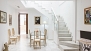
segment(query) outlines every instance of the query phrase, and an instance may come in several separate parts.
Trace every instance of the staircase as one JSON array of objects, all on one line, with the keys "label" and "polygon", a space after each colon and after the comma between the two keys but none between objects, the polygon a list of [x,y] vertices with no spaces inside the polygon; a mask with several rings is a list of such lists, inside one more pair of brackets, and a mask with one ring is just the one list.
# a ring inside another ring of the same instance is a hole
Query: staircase
[{"label": "staircase", "polygon": [[[61,18],[60,17],[59,22],[58,34],[59,42],[59,47],[61,50],[62,51],[79,51],[79,45],[78,45],[72,41],[72,37],[71,34],[66,26],[66,25],[63,19]],[[37,4],[39,3],[33,2],[33,7],[41,13],[47,17],[48,17],[48,19],[52,21],[53,20],[51,20],[54,15],[51,11],[50,13],[50,10],[48,10],[41,5]],[[52,26],[50,23],[50,27]],[[53,22],[49,22],[51,23]]]},{"label": "staircase", "polygon": [[34,8],[44,15],[48,17],[52,17],[53,16],[52,12],[49,11],[51,10],[48,10],[38,3],[34,2]]},{"label": "staircase", "polygon": [[62,51],[79,51],[79,45],[72,41],[72,37],[71,34],[66,26],[66,25],[63,19],[61,17],[59,20],[59,26],[58,33],[59,43],[59,47],[61,50]]},{"label": "staircase", "polygon": [[[59,44],[60,44],[59,47],[61,50],[62,51],[79,51],[79,45],[72,41],[72,37],[71,34],[66,26],[66,25],[63,19],[61,17],[59,20],[59,27],[58,32]],[[53,13],[51,12],[48,11],[50,10],[45,10],[47,9],[43,7],[37,3],[34,2],[35,5],[34,8],[43,14],[48,17],[52,17],[53,15]]]}]

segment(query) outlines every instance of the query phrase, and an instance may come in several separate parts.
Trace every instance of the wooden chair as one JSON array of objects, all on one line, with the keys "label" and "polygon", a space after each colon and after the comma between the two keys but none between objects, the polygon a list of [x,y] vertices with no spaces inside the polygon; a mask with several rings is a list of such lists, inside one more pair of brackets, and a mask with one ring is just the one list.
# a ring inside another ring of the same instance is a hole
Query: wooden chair
[{"label": "wooden chair", "polygon": [[14,28],[12,28],[12,36],[18,37],[17,38],[18,42],[20,39],[20,35],[16,35],[15,32]]},{"label": "wooden chair", "polygon": [[45,44],[46,46],[46,41],[47,33],[47,29],[44,30],[45,38]]},{"label": "wooden chair", "polygon": [[15,32],[13,27],[12,30],[12,36],[15,36]]},{"label": "wooden chair", "polygon": [[46,47],[46,39],[47,31],[48,30],[44,29],[44,36],[42,33],[41,40],[44,40],[44,44]]},{"label": "wooden chair", "polygon": [[8,48],[9,47],[7,43],[7,41],[4,45],[4,47],[3,51],[9,51]]},{"label": "wooden chair", "polygon": [[13,36],[11,36],[11,32],[10,29],[8,29],[9,41],[8,43],[12,43],[14,39],[15,45],[17,41],[17,37]]},{"label": "wooden chair", "polygon": [[34,35],[32,35],[33,32],[30,33],[30,29],[29,31],[30,39],[30,48],[32,45],[32,40],[34,39]]},{"label": "wooden chair", "polygon": [[33,44],[34,50],[36,46],[39,45],[40,49],[41,47],[41,31],[34,31],[34,37]]},{"label": "wooden chair", "polygon": [[[34,36],[34,32],[30,32],[30,31],[29,29],[30,41],[30,48],[33,44]],[[35,32],[37,30],[39,30],[39,28],[35,28]]]},{"label": "wooden chair", "polygon": [[8,39],[8,44],[12,43],[11,42],[10,40],[11,32],[10,34],[10,29],[8,29],[8,37],[9,41]]}]

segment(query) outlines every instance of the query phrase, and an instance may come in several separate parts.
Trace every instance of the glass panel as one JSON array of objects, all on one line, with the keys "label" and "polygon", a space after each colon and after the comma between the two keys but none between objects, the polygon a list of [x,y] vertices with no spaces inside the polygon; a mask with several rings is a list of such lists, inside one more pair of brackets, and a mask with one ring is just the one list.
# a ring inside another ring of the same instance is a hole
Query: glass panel
[{"label": "glass panel", "polygon": [[58,31],[58,22],[56,17],[53,11],[52,9],[53,18],[52,16],[52,18],[54,25],[54,30],[57,31]]}]

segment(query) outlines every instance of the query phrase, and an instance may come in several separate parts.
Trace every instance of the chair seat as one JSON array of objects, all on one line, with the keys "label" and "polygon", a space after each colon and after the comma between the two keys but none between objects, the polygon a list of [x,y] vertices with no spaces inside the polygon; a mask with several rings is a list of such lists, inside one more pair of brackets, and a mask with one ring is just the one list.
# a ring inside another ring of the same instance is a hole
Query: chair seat
[{"label": "chair seat", "polygon": [[33,41],[40,41],[40,39],[36,39]]},{"label": "chair seat", "polygon": [[44,36],[41,36],[41,39],[45,39]]},{"label": "chair seat", "polygon": [[18,38],[14,36],[13,36],[9,37],[13,39]]}]

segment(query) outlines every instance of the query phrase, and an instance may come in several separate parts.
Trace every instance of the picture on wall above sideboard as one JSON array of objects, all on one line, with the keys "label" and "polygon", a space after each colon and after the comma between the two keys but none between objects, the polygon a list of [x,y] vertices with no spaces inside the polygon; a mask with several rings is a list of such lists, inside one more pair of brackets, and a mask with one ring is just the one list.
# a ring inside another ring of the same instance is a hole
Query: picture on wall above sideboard
[{"label": "picture on wall above sideboard", "polygon": [[89,8],[85,8],[84,11],[84,23],[87,24],[91,24],[91,7],[87,7]]},{"label": "picture on wall above sideboard", "polygon": [[35,19],[34,23],[35,21],[35,25],[40,25],[41,23],[41,17],[39,16],[35,16],[34,20]]},{"label": "picture on wall above sideboard", "polygon": [[7,23],[7,13],[3,11],[0,11],[0,23]]},{"label": "picture on wall above sideboard", "polygon": [[9,15],[9,25],[12,25],[12,15]]}]

